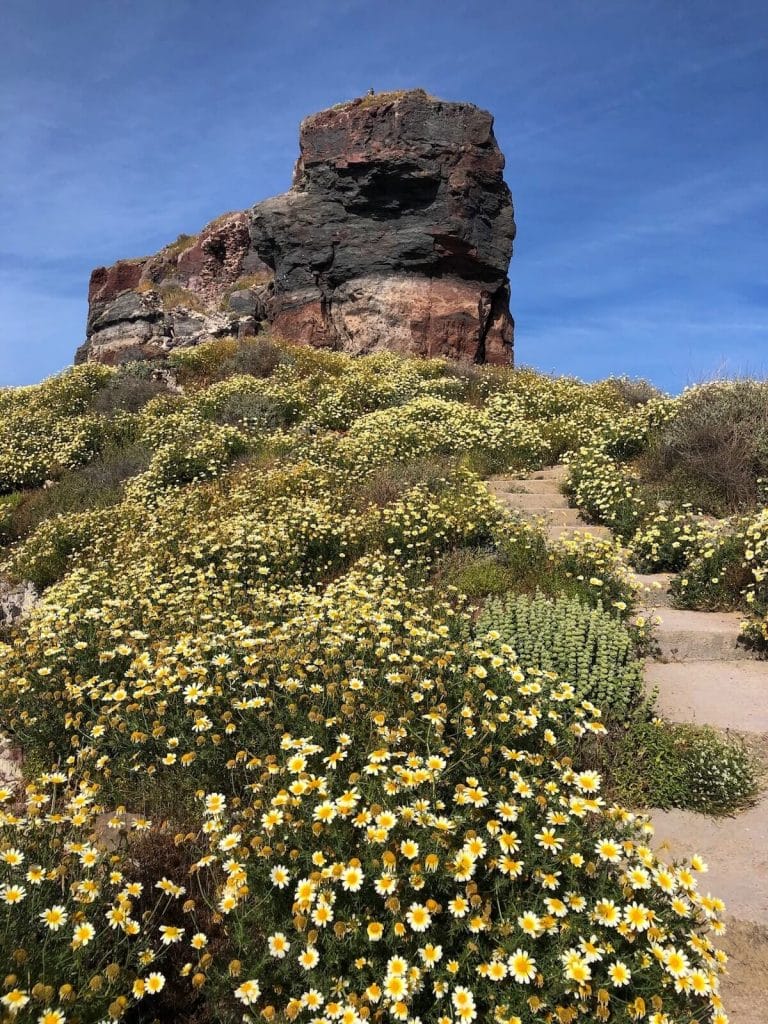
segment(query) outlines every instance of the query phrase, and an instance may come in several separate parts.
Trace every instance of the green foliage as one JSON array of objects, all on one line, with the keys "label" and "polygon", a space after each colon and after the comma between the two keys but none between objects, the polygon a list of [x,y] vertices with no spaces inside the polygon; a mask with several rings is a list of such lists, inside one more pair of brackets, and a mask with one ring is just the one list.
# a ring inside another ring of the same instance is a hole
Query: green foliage
[{"label": "green foliage", "polygon": [[117,527],[117,521],[112,509],[96,509],[67,515],[61,514],[44,520],[29,538],[13,549],[3,568],[10,577],[19,580],[29,580],[41,591],[63,578],[72,567],[72,563],[76,556],[88,553],[94,558],[98,558],[97,552],[107,546]]},{"label": "green foliage", "polygon": [[459,549],[452,552],[440,565],[438,578],[448,587],[455,587],[460,593],[473,600],[500,595],[516,590],[520,584],[520,578],[511,567],[505,564],[494,549],[484,549]]},{"label": "green foliage", "polygon": [[163,252],[165,256],[173,255],[177,256],[192,246],[197,241],[198,235],[192,234],[181,233],[174,242],[166,246]]},{"label": "green foliage", "polygon": [[201,311],[205,308],[202,299],[192,291],[172,282],[162,282],[157,287],[163,309],[169,311],[179,306],[193,310]]},{"label": "green foliage", "polygon": [[638,378],[631,378],[626,376],[608,378],[603,384],[614,389],[620,400],[629,408],[633,408],[639,405],[644,405],[655,399],[661,399],[664,395],[658,388],[646,379]]},{"label": "green foliage", "polygon": [[687,506],[679,510],[657,509],[646,516],[632,537],[629,544],[632,563],[640,573],[676,572],[686,566],[700,546],[708,528],[702,517]]},{"label": "green foliage", "polygon": [[187,386],[204,385],[236,375],[248,374],[257,377],[267,377],[281,364],[289,360],[287,353],[275,344],[265,335],[239,341],[233,338],[224,338],[185,348],[178,348],[172,351],[168,358],[169,365],[175,369],[180,383]]},{"label": "green foliage", "polygon": [[238,457],[254,449],[251,441],[235,428],[201,423],[198,430],[190,431],[184,436],[159,446],[152,457],[146,472],[135,478],[127,485],[126,492],[128,497],[135,500],[153,502],[168,489],[217,477]]},{"label": "green foliage", "polygon": [[606,607],[614,608],[621,617],[626,617],[630,611],[633,600],[633,589],[626,566],[618,549],[614,543],[598,539],[586,534],[578,534],[562,539],[552,545],[549,570],[554,574],[551,581],[542,580],[540,587],[552,588],[565,578],[569,583],[561,588],[567,593],[577,592],[593,606],[600,602]]},{"label": "green foliage", "polygon": [[453,474],[459,466],[460,460],[447,456],[424,456],[404,463],[394,462],[375,467],[360,483],[349,496],[353,507],[364,509],[372,505],[383,507],[398,499],[413,486],[420,484],[433,493],[442,489],[447,478]]},{"label": "green foliage", "polygon": [[15,534],[14,523],[18,508],[23,499],[23,495],[17,492],[8,495],[0,496],[0,545],[4,545],[14,538]]},{"label": "green foliage", "polygon": [[196,393],[190,406],[203,416],[222,424],[237,425],[248,431],[263,431],[291,425],[298,418],[304,403],[299,404],[286,379],[291,377],[289,372],[263,380],[251,375],[235,375]]},{"label": "green foliage", "polygon": [[688,551],[684,571],[672,581],[671,591],[678,606],[705,610],[730,610],[748,606],[746,599],[752,579],[750,568],[745,558],[745,536],[743,530],[736,530],[733,523],[726,523],[715,529],[702,530],[693,549]]},{"label": "green foliage", "polygon": [[624,718],[642,697],[642,662],[638,660],[635,639],[629,629],[612,614],[601,607],[593,608],[576,598],[548,598],[538,595],[534,597],[514,596],[491,599],[477,621],[477,634],[481,639],[487,636],[497,637],[512,648],[521,666],[557,673],[558,677],[574,686],[578,696],[596,702],[608,715]]},{"label": "green foliage", "polygon": [[152,399],[166,392],[165,386],[160,382],[152,379],[149,375],[152,367],[147,366],[145,374],[135,368],[143,364],[132,363],[128,369],[120,367],[105,386],[95,393],[90,403],[90,407],[93,412],[111,416],[122,413],[134,413],[139,411]]},{"label": "green foliage", "polygon": [[0,494],[35,486],[58,476],[65,470],[89,462],[99,451],[111,431],[104,417],[88,413],[95,395],[111,380],[114,371],[91,363],[69,370],[38,385],[15,389],[0,389]]},{"label": "green foliage", "polygon": [[715,381],[691,388],[675,403],[675,416],[655,432],[642,463],[643,475],[663,493],[667,493],[677,501],[686,500],[705,512],[720,516],[751,510],[763,500],[758,480],[768,475],[768,382],[745,379]]},{"label": "green foliage", "polygon": [[633,597],[631,584],[614,548],[610,544],[584,537],[563,540],[549,546],[541,529],[524,519],[508,515],[495,532],[492,546],[484,549],[456,549],[440,562],[436,569],[439,581],[474,600],[509,592],[517,594],[575,597],[591,607],[608,603],[617,617],[626,617],[631,608]]},{"label": "green foliage", "polygon": [[738,739],[724,737],[711,728],[653,720],[641,713],[632,716],[624,725],[612,723],[607,743],[597,745],[587,740],[584,753],[587,763],[599,765],[604,774],[607,795],[628,805],[686,809],[714,815],[731,814],[754,802],[761,780],[757,762],[747,747]]},{"label": "green foliage", "polygon": [[151,453],[144,445],[135,443],[120,447],[115,446],[107,448],[100,457],[83,467],[66,471],[51,486],[0,499],[0,507],[3,511],[2,526],[6,542],[26,537],[44,522],[57,516],[115,505],[123,499],[123,482],[147,469]]}]

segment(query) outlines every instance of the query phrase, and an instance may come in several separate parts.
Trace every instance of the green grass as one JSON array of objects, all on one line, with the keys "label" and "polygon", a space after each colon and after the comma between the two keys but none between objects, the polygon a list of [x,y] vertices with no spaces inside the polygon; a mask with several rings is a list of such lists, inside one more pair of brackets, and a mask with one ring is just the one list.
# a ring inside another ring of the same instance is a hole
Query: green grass
[{"label": "green grass", "polygon": [[175,284],[167,283],[163,283],[158,286],[161,302],[164,310],[169,311],[179,306],[185,307],[194,311],[203,311],[204,305],[200,297],[191,291]]},{"label": "green grass", "polygon": [[189,234],[181,233],[174,242],[165,247],[163,251],[165,255],[173,256],[177,256],[191,247],[196,243],[199,236],[196,234]]}]

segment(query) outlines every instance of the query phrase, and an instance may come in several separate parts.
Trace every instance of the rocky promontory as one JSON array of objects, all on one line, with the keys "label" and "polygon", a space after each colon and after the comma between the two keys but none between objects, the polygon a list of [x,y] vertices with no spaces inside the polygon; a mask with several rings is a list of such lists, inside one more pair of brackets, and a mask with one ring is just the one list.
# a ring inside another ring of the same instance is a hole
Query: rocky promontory
[{"label": "rocky promontory", "polygon": [[311,116],[301,124],[299,156],[289,191],[245,211],[223,215],[194,236],[182,236],[155,255],[96,269],[90,277],[87,337],[75,359],[114,363],[163,355],[176,346],[194,344],[212,336],[256,334],[267,328],[286,340],[358,353],[387,349],[407,354],[448,357],[479,362],[509,363],[512,359],[513,323],[510,315],[508,270],[515,230],[511,195],[503,178],[504,158],[494,137],[492,115],[470,104],[443,102],[418,91],[370,95]]}]

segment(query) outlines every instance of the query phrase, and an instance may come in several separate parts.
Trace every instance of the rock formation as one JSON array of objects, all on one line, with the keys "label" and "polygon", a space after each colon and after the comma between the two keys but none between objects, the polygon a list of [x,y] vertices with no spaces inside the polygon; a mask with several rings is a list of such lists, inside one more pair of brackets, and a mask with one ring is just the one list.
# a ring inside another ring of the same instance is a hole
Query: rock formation
[{"label": "rock formation", "polygon": [[29,615],[39,599],[39,595],[34,585],[28,581],[14,583],[0,576],[0,631],[15,624]]},{"label": "rock formation", "polygon": [[95,270],[90,281],[87,339],[76,357],[112,363],[160,355],[178,345],[190,345],[210,336],[254,334],[267,327],[286,340],[359,353],[387,349],[409,354],[440,355],[481,362],[511,362],[513,334],[507,273],[515,230],[511,197],[503,178],[504,158],[495,140],[492,115],[472,105],[439,101],[420,91],[367,96],[307,118],[300,127],[300,152],[290,190],[247,211],[221,216],[195,237],[183,236],[154,256]]},{"label": "rock formation", "polygon": [[238,212],[220,216],[195,236],[182,236],[154,256],[118,262],[109,268],[98,268],[91,273],[88,298],[87,340],[76,353],[75,362],[90,360],[114,364],[130,360],[158,357],[177,346],[194,344],[210,337],[235,334],[252,334],[267,317],[265,297],[273,292],[273,272],[259,260],[250,243],[248,212]]}]

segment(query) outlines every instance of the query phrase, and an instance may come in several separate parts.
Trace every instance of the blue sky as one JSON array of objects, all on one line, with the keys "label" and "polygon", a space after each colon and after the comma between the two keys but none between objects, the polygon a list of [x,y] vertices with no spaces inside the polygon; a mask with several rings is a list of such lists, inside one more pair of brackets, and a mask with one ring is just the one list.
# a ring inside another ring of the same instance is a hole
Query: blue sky
[{"label": "blue sky", "polygon": [[1,0],[0,28],[0,384],[30,383],[66,365],[84,336],[87,278],[92,267],[154,251],[183,232],[193,232],[225,210],[243,208],[288,188],[302,116],[368,91],[421,86],[443,98],[473,101],[493,112],[516,208],[518,235],[511,271],[518,362],[589,378],[620,373],[643,375],[672,390],[716,373],[768,374],[768,8],[762,0],[564,0],[459,2],[455,0],[282,0],[119,0]]}]

